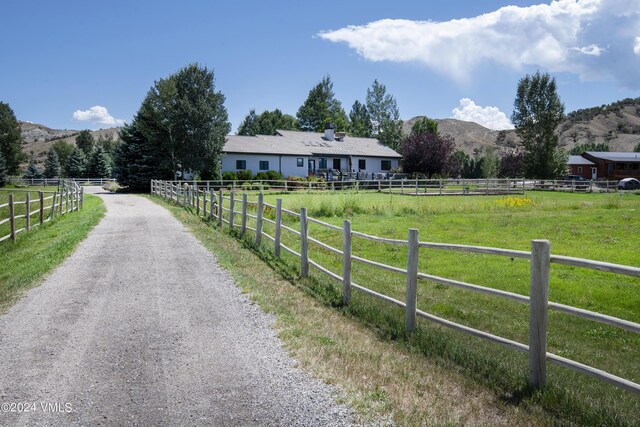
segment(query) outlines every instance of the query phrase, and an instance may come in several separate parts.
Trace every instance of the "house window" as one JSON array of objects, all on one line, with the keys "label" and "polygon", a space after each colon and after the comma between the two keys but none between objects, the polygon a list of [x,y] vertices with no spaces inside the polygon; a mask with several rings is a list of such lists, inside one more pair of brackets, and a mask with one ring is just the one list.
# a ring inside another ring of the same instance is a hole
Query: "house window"
[{"label": "house window", "polygon": [[319,161],[319,169],[327,169],[327,159],[325,158],[320,158]]},{"label": "house window", "polygon": [[241,170],[245,170],[246,168],[246,160],[236,160],[236,169]]},{"label": "house window", "polygon": [[382,160],[381,163],[381,170],[386,171],[392,170],[391,169],[391,161],[389,160]]},{"label": "house window", "polygon": [[359,159],[358,162],[358,168],[361,170],[365,170],[366,168],[366,159]]},{"label": "house window", "polygon": [[304,165],[304,159],[302,158],[297,158],[297,167],[303,167]]},{"label": "house window", "polygon": [[269,161],[259,161],[259,169],[262,170],[269,170]]},{"label": "house window", "polygon": [[577,172],[580,173],[584,172],[583,171],[583,170],[582,166],[578,166],[577,168]]}]

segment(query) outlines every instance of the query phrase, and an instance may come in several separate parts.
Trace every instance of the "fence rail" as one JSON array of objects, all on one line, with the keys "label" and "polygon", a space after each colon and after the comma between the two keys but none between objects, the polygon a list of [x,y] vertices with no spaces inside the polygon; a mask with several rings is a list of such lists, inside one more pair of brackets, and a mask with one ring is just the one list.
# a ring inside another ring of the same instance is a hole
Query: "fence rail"
[{"label": "fence rail", "polygon": [[520,194],[525,191],[534,190],[574,192],[612,192],[617,191],[617,181],[533,180],[521,178],[459,179],[405,179],[359,180],[327,181],[322,180],[308,181],[295,180],[291,179],[285,180],[250,180],[246,181],[234,180],[190,181],[162,181],[177,186],[182,186],[186,185],[208,190],[242,191],[277,192],[300,191],[366,191],[364,190],[419,196],[448,195],[484,195],[488,194],[497,195]]},{"label": "fence rail", "polygon": [[[73,180],[61,180],[58,191],[51,192],[47,191],[38,191],[38,196],[35,200],[31,200],[31,194],[30,190],[12,189],[0,189],[0,195],[8,193],[8,202],[0,205],[0,226],[9,223],[8,234],[0,236],[0,242],[10,239],[15,242],[18,234],[22,232],[26,232],[55,218],[56,215],[60,216],[78,210],[84,206],[84,189]],[[24,200],[16,200],[16,194],[24,196]],[[36,221],[32,221],[32,216],[36,216]]]},{"label": "fence rail", "polygon": [[9,177],[6,183],[13,184],[18,184],[32,186],[59,186],[66,181],[73,181],[80,185],[103,185],[110,182],[116,182],[115,178],[31,178]]},{"label": "fence rail", "polygon": [[[640,395],[640,384],[572,360],[547,352],[547,314],[550,309],[626,330],[635,333],[640,333],[640,324],[611,316],[553,302],[548,300],[551,263],[555,263],[597,270],[634,277],[640,277],[640,268],[551,254],[549,240],[535,240],[531,241],[531,251],[519,251],[487,247],[429,242],[420,242],[418,229],[409,229],[408,240],[391,239],[374,236],[351,230],[351,221],[344,219],[342,228],[307,216],[306,208],[301,208],[299,213],[282,208],[282,200],[278,198],[276,206],[263,203],[263,193],[258,193],[258,202],[250,202],[245,192],[242,197],[242,234],[247,230],[254,231],[256,243],[260,244],[264,235],[274,244],[274,255],[279,256],[282,249],[300,259],[300,272],[303,277],[309,276],[309,267],[312,266],[333,279],[342,283],[344,304],[349,304],[353,288],[404,309],[405,313],[405,327],[408,332],[415,330],[417,317],[493,342],[514,350],[527,353],[529,358],[529,384],[534,387],[544,386],[547,380],[546,363],[550,362],[599,379]],[[417,306],[417,289],[420,280],[461,288],[491,296],[509,299],[529,306],[529,341],[528,345],[447,320],[419,310]],[[434,250],[459,251],[526,259],[530,262],[530,291],[528,296],[459,281],[419,272],[419,248],[428,248]],[[220,208],[224,200],[235,200],[235,195],[232,190],[229,197],[223,196],[222,187],[218,189],[218,199],[214,197],[213,189],[181,183],[154,180],[151,184],[152,194],[194,207],[202,194],[203,204],[210,203],[210,212],[196,210],[197,214],[217,221],[219,225],[230,222],[223,218],[228,208]],[[353,261],[406,276],[406,301],[401,301],[353,282],[351,273]],[[398,268],[357,256],[352,253],[352,237],[358,237],[385,244],[407,246],[407,269]],[[341,256],[343,267],[342,275],[333,272],[328,268],[309,258],[309,243]],[[342,233],[343,243],[342,251],[308,235],[309,222]],[[263,211],[266,206],[275,210],[275,221],[269,220],[275,227],[275,237],[263,232]],[[300,244],[300,252],[283,244],[280,237],[281,230],[289,231]],[[282,223],[283,215],[290,215],[293,221],[299,221],[299,231]],[[247,216],[255,220],[256,228],[246,226]],[[247,214],[248,206],[255,210],[255,215]]]}]

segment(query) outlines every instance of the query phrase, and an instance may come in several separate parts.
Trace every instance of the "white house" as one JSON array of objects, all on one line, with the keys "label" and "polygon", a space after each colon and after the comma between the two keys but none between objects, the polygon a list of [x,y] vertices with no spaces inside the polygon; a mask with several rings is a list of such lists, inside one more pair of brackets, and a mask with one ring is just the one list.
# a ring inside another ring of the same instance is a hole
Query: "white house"
[{"label": "white house", "polygon": [[236,135],[228,135],[223,149],[222,172],[231,171],[250,170],[254,173],[271,170],[281,172],[285,177],[292,176],[306,177],[330,169],[334,169],[344,173],[349,172],[360,172],[369,176],[373,173],[386,173],[399,166],[401,155],[392,149],[381,144],[377,139],[352,137],[336,132],[330,126],[324,133],[277,130],[275,135],[240,136]]}]

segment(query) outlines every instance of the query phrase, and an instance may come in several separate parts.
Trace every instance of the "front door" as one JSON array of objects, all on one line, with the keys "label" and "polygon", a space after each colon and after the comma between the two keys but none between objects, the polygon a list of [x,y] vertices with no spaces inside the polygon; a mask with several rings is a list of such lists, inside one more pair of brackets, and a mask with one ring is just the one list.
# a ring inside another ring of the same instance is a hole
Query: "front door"
[{"label": "front door", "polygon": [[340,171],[341,169],[340,165],[341,163],[340,159],[333,159],[333,169]]},{"label": "front door", "polygon": [[308,162],[308,175],[314,175],[316,171],[316,161],[312,159],[309,159]]},{"label": "front door", "polygon": [[597,178],[597,167],[593,167],[591,168],[592,172],[592,180],[596,180]]}]

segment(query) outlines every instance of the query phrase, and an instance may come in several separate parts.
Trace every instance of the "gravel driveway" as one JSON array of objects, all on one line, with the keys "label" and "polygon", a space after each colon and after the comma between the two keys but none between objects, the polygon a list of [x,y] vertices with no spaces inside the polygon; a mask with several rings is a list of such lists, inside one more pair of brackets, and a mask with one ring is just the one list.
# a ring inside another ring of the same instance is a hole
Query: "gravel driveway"
[{"label": "gravel driveway", "polygon": [[130,425],[151,426],[208,425],[224,426],[269,425],[350,425],[351,410],[335,402],[331,388],[296,368],[270,327],[271,320],[241,294],[228,274],[219,267],[215,258],[166,210],[144,198],[131,195],[107,194],[97,187],[88,189],[103,198],[108,210],[106,216],[72,255],[37,288],[33,289],[0,320],[0,425]]}]

